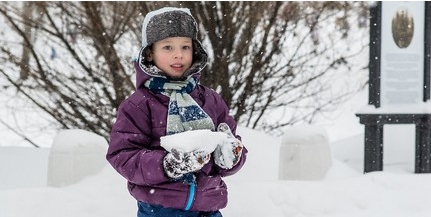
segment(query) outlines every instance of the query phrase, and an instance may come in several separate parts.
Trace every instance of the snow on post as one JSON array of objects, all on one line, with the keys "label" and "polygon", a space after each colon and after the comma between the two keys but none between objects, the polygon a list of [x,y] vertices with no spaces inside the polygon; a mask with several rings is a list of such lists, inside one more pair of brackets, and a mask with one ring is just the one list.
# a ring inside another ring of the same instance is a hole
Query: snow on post
[{"label": "snow on post", "polygon": [[324,178],[332,163],[328,137],[325,129],[317,126],[309,125],[304,126],[294,126],[286,130],[281,142],[280,152],[279,179],[284,180],[319,180]]},{"label": "snow on post", "polygon": [[49,157],[48,166],[48,186],[59,187],[76,183],[84,178],[84,177],[97,174],[107,163],[106,158],[105,157],[108,145],[106,140],[102,136],[83,130],[64,130],[59,132],[54,139]]}]

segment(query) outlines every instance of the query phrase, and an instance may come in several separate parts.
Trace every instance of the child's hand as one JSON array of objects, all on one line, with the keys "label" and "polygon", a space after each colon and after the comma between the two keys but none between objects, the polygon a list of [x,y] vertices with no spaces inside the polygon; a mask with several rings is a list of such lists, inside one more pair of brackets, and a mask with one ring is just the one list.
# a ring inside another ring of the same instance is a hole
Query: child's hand
[{"label": "child's hand", "polygon": [[228,125],[224,123],[223,123],[218,126],[218,131],[224,132],[228,134],[229,135],[227,139],[215,149],[214,154],[214,160],[216,164],[220,167],[224,169],[230,169],[236,165],[239,161],[241,157],[242,153],[243,146],[241,141],[234,137]]},{"label": "child's hand", "polygon": [[210,159],[210,155],[206,153],[197,151],[191,152],[181,152],[175,149],[172,149],[171,152],[166,155],[163,160],[163,164],[164,170],[167,176],[174,179],[182,177],[185,174],[198,171],[207,163],[208,163]]},{"label": "child's hand", "polygon": [[214,160],[216,164],[220,167],[224,169],[230,169],[236,165],[240,160],[242,153],[243,146],[241,142],[237,139],[233,139],[235,140],[228,141],[217,147],[214,152]]}]

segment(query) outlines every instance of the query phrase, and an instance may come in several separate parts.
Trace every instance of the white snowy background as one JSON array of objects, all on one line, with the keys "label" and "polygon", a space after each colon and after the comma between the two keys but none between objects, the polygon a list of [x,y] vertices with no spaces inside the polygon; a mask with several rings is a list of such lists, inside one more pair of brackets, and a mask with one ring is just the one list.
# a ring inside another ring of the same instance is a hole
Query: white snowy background
[{"label": "white snowy background", "polygon": [[[221,210],[225,217],[242,216],[258,217],[304,216],[353,217],[357,216],[378,217],[384,216],[399,217],[429,216],[431,212],[429,197],[431,193],[431,174],[414,174],[414,125],[384,125],[384,171],[363,174],[363,128],[355,114],[367,103],[367,92],[363,91],[353,98],[338,110],[338,119],[319,126],[302,126],[303,133],[297,133],[294,137],[299,140],[313,133],[327,135],[330,153],[329,158],[330,166],[321,179],[295,179],[295,175],[287,179],[279,179],[280,147],[287,144],[282,143],[284,137],[273,137],[258,131],[240,127],[238,131],[249,151],[247,163],[239,173],[226,179],[229,191],[229,202],[227,208]],[[0,146],[0,217],[58,217],[103,217],[136,216],[136,202],[127,192],[126,181],[107,164],[104,158],[106,142],[97,135],[81,130],[61,131],[52,141],[51,148],[40,148],[8,146]],[[295,157],[302,157],[305,162],[308,156],[313,156],[313,149],[305,148],[303,153]],[[318,149],[324,145],[324,139],[315,139],[311,145]],[[66,178],[69,174],[78,180],[67,179],[69,183],[61,183],[61,177]],[[314,168],[296,167],[310,171],[319,170],[319,164]],[[50,168],[50,160],[55,161],[57,170]],[[295,147],[303,147],[311,144],[302,143]],[[54,157],[63,154],[61,162]],[[89,156],[79,155],[84,149]],[[53,170],[57,175],[49,175]]]},{"label": "white snowy background", "polygon": [[[415,125],[384,125],[384,171],[363,174],[364,128],[354,114],[360,111],[369,111],[368,103],[368,93],[366,88],[330,114],[319,118],[318,125],[310,126],[299,126],[300,131],[286,131],[286,137],[275,137],[256,130],[239,127],[238,132],[249,151],[247,161],[242,170],[235,175],[225,179],[229,190],[229,202],[227,207],[221,211],[225,217],[245,216],[250,217],[307,217],[311,216],[324,217],[426,217],[431,216],[431,174],[414,174],[415,140]],[[0,102],[0,201],[0,217],[117,217],[136,216],[137,207],[136,202],[128,193],[125,179],[118,174],[105,160],[106,141],[99,136],[82,130],[57,131],[48,125],[40,132],[41,120],[50,120],[26,102],[13,98],[15,92],[2,91]],[[20,126],[26,125],[26,133],[42,148],[35,148],[21,137],[6,127],[3,123],[16,123]],[[355,77],[347,76],[334,83],[334,88],[339,84],[355,84],[367,76],[367,72],[361,72]],[[416,105],[416,108],[430,112],[431,104]],[[297,142],[289,146],[284,143],[287,137]],[[367,50],[359,61],[368,61]],[[406,109],[400,108],[403,112],[416,109],[412,106]],[[8,107],[13,107],[16,113],[8,113]],[[286,150],[292,151],[289,155]]]}]

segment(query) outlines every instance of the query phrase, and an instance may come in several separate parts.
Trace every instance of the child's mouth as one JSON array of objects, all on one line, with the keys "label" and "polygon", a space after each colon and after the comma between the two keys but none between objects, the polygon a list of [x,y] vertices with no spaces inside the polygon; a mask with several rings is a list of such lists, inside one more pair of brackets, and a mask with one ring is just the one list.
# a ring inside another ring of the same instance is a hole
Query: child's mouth
[{"label": "child's mouth", "polygon": [[171,65],[172,68],[177,71],[181,71],[183,69],[183,65],[175,64],[176,65]]}]

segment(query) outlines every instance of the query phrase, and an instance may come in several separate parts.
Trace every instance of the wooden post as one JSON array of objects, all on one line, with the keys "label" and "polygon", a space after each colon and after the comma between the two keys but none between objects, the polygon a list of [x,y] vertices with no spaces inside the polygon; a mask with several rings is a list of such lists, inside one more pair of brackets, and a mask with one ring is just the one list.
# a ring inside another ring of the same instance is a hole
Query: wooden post
[{"label": "wooden post", "polygon": [[415,173],[431,173],[431,119],[429,116],[425,116],[427,117],[420,118],[416,124],[416,144],[415,169]]},{"label": "wooden post", "polygon": [[383,125],[377,124],[374,120],[370,120],[365,126],[365,144],[364,169],[364,173],[375,171],[383,171]]}]

